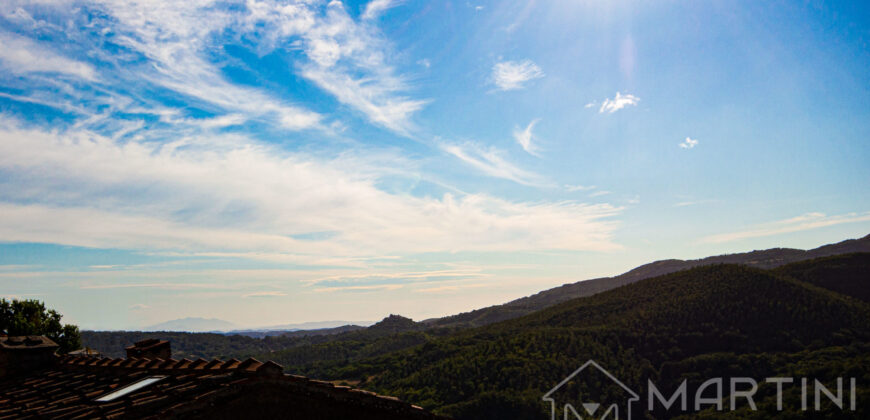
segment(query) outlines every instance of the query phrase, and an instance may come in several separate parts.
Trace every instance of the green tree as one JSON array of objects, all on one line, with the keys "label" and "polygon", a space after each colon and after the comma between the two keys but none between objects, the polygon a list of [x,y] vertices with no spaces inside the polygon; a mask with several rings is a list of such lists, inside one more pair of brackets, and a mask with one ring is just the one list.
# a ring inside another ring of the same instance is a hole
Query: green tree
[{"label": "green tree", "polygon": [[0,299],[0,332],[10,336],[43,335],[53,340],[60,346],[59,351],[64,353],[81,348],[81,339],[78,327],[74,325],[61,323],[62,315],[52,309],[47,309],[42,301],[34,300],[12,300]]}]

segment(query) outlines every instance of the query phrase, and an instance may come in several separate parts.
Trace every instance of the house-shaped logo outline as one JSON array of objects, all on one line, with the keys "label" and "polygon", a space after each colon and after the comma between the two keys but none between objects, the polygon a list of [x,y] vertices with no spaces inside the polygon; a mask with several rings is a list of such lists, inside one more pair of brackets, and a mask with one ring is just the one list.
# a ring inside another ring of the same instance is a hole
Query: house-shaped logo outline
[{"label": "house-shaped logo outline", "polygon": [[[633,391],[609,372],[603,368],[596,362],[590,359],[580,367],[545,394],[542,398],[543,401],[549,401],[551,404],[551,420],[557,420],[556,415],[557,412],[555,400],[551,396],[551,395],[585,369],[591,365],[604,374],[615,383],[632,396],[632,397],[627,400],[626,418],[630,420],[632,418],[631,413],[631,407],[632,403],[640,400],[639,395]],[[571,408],[574,409],[573,405]]]}]

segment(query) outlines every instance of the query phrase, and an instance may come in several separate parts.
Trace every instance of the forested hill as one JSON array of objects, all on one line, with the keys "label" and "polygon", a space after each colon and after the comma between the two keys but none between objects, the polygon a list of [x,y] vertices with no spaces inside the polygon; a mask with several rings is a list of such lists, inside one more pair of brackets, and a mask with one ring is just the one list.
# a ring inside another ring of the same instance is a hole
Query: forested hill
[{"label": "forested hill", "polygon": [[852,239],[807,250],[779,248],[716,256],[693,260],[669,259],[646,264],[620,275],[577,282],[550,289],[500,305],[493,306],[451,316],[422,321],[427,324],[442,327],[474,327],[515,318],[574,298],[588,296],[648,278],[701,266],[724,263],[742,265],[759,268],[773,268],[800,261],[841,254],[870,252],[870,234],[860,239]]},{"label": "forested hill", "polygon": [[[832,266],[830,258],[770,271],[734,265],[706,266],[648,279],[589,297],[575,299],[529,315],[436,339],[414,348],[322,372],[329,379],[345,379],[362,387],[390,394],[461,419],[512,418],[547,418],[547,408],[540,399],[547,390],[586,361],[593,358],[643,396],[647,377],[663,389],[674,390],[682,379],[689,379],[689,396],[703,379],[716,376],[746,376],[760,378],[771,376],[812,376],[828,383],[836,376],[857,377],[859,406],[857,412],[839,412],[829,407],[819,418],[870,418],[870,307],[865,302],[818,286],[840,289],[844,283],[867,282],[866,271],[860,281],[837,273],[860,271],[867,263],[870,253],[840,258],[835,271],[820,268]],[[770,395],[762,393],[758,398],[761,409],[755,418],[790,417],[795,412],[776,412]],[[786,394],[787,407],[799,407],[798,395]],[[802,282],[784,274],[791,270],[806,274]],[[671,418],[681,413],[656,412],[655,418]],[[747,415],[747,413],[714,413],[718,416]]]},{"label": "forested hill", "polygon": [[[195,359],[230,358],[244,359],[253,356],[264,357],[270,360],[269,354],[277,351],[300,348],[304,354],[308,354],[319,345],[329,342],[346,342],[347,352],[352,352],[360,345],[382,339],[389,342],[397,333],[407,333],[407,339],[398,339],[402,346],[388,345],[376,354],[420,343],[419,337],[423,337],[422,333],[412,334],[424,327],[410,319],[396,315],[390,315],[383,320],[368,327],[363,327],[350,325],[341,327],[315,330],[292,331],[277,335],[266,335],[262,337],[252,337],[248,335],[212,333],[198,333],[163,331],[82,331],[83,346],[95,349],[110,357],[124,357],[126,347],[140,340],[154,338],[170,340],[174,357]],[[320,358],[327,354],[318,354]],[[446,330],[439,333],[445,334]]]},{"label": "forested hill", "polygon": [[839,255],[803,262],[791,264],[778,269],[775,271],[803,281],[859,299],[870,304],[870,254],[864,253],[853,254]]}]

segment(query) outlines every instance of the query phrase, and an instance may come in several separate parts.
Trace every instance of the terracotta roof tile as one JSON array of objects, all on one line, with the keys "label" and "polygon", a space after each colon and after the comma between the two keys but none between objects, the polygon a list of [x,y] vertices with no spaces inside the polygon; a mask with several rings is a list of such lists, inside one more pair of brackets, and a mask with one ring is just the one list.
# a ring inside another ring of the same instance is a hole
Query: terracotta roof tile
[{"label": "terracotta roof tile", "polygon": [[221,369],[224,370],[235,369],[241,362],[234,358],[228,360],[221,365]]},{"label": "terracotta roof tile", "polygon": [[190,369],[201,369],[209,363],[205,360],[201,358],[193,362],[187,367]]},{"label": "terracotta roof tile", "polygon": [[258,367],[257,367],[256,371],[258,375],[274,377],[280,377],[283,373],[283,366],[280,365],[272,361],[268,361]]},{"label": "terracotta roof tile", "polygon": [[172,369],[178,362],[178,360],[174,359],[169,359],[164,361],[157,366],[158,369],[165,370]]},{"label": "terracotta roof tile", "polygon": [[118,366],[126,368],[128,367],[132,367],[138,363],[138,359],[126,359],[122,362]]},{"label": "terracotta roof tile", "polygon": [[[343,405],[363,410],[384,410],[391,414],[383,419],[433,419],[437,418],[413,406],[399,402],[396,398],[380,396],[374,393],[298,376],[284,374],[282,365],[269,361],[264,363],[252,358],[242,362],[232,359],[226,361],[212,360],[113,359],[66,355],[57,357],[55,365],[21,378],[0,378],[0,419],[27,417],[52,418],[138,418],[148,416],[166,417],[189,410],[204,410],[226,400],[227,396],[240,395],[263,386],[273,387],[297,399],[311,399],[312,404]],[[155,375],[167,376],[161,380],[108,402],[96,402],[98,398]]]},{"label": "terracotta roof tile", "polygon": [[148,369],[154,369],[158,367],[164,363],[165,361],[161,359],[155,359],[146,364],[144,367]]},{"label": "terracotta roof tile", "polygon": [[191,360],[185,358],[181,360],[172,368],[176,370],[186,369],[189,365],[193,363]]},{"label": "terracotta roof tile", "polygon": [[208,370],[216,369],[220,369],[220,366],[224,363],[220,360],[216,359],[214,359],[204,366],[203,369]]},{"label": "terracotta roof tile", "polygon": [[152,364],[152,360],[145,358],[143,359],[132,359],[136,361],[136,362],[132,367],[139,369],[146,368],[151,362]]},{"label": "terracotta roof tile", "polygon": [[259,368],[263,363],[253,358],[249,358],[238,365],[237,369],[243,370],[249,372],[255,372],[257,368]]}]

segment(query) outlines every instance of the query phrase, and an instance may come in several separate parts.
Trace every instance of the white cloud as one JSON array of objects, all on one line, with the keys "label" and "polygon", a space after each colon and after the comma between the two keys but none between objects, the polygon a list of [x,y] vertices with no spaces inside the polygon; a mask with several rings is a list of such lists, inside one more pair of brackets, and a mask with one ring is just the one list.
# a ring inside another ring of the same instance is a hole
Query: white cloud
[{"label": "white cloud", "polygon": [[381,285],[373,285],[351,286],[343,286],[325,287],[314,289],[315,292],[368,292],[397,290],[403,288],[404,286],[400,284],[385,284]]},{"label": "white cloud", "polygon": [[361,18],[367,20],[376,18],[386,10],[397,6],[402,2],[395,0],[371,0],[366,6]]},{"label": "white cloud", "polygon": [[489,284],[479,283],[471,283],[473,284],[453,285],[449,285],[418,289],[414,292],[423,293],[431,293],[454,292],[472,288],[476,288],[485,287]]},{"label": "white cloud", "polygon": [[96,72],[90,64],[71,59],[58,54],[46,47],[29,39],[0,31],[0,61],[6,70],[19,74],[35,72],[64,74],[90,81],[96,81]]},{"label": "white cloud", "polygon": [[332,287],[361,286],[384,286],[400,284],[407,285],[423,286],[457,284],[463,284],[469,281],[478,281],[491,275],[482,273],[480,268],[476,268],[450,269],[432,269],[428,271],[398,272],[368,272],[364,274],[344,274],[313,278],[304,282],[309,286],[314,286],[319,288]]},{"label": "white cloud", "polygon": [[534,144],[532,142],[534,136],[532,131],[534,127],[541,119],[534,119],[523,129],[515,128],[513,134],[514,138],[521,147],[528,153],[539,157],[538,151],[538,147]]},{"label": "white cloud", "polygon": [[239,114],[227,114],[212,118],[198,119],[200,120],[187,119],[186,122],[194,124],[197,124],[203,128],[207,129],[214,128],[219,128],[242,124],[246,120],[244,116]]},{"label": "white cloud", "polygon": [[716,200],[709,199],[705,199],[703,200],[685,201],[676,203],[675,202],[674,207],[685,207],[703,204],[715,202]]},{"label": "white cloud", "polygon": [[0,272],[15,271],[20,271],[31,270],[39,267],[40,266],[32,265],[9,264],[0,265]]},{"label": "white cloud", "polygon": [[526,82],[536,79],[544,77],[544,73],[535,63],[530,60],[525,60],[520,62],[514,61],[505,61],[497,63],[493,66],[491,78],[492,82],[502,91],[514,90],[523,88]]},{"label": "white cloud", "polygon": [[611,194],[611,192],[602,190],[603,191],[598,191],[588,194],[590,195],[588,196],[593,198]]},{"label": "white cloud", "polygon": [[454,144],[443,144],[442,149],[466,163],[474,167],[490,176],[510,180],[524,185],[533,186],[540,186],[544,184],[542,177],[536,174],[517,167],[503,158],[503,152],[493,147],[485,148],[473,143],[466,143],[462,145]]},{"label": "white cloud", "polygon": [[[289,153],[237,136],[184,137],[169,143],[130,140],[121,142],[83,130],[51,131],[22,127],[19,122],[6,118],[0,125],[0,171],[15,173],[15,178],[0,177],[0,237],[10,241],[41,242],[102,248],[121,248],[147,251],[249,255],[264,254],[284,255],[298,262],[430,252],[470,250],[505,251],[540,249],[605,250],[618,248],[611,238],[620,209],[607,204],[585,204],[571,201],[551,202],[515,202],[480,194],[421,197],[387,193],[376,186],[382,175],[399,176],[390,166],[403,160],[390,154],[362,159],[344,155],[333,158],[318,158],[302,153]],[[445,149],[491,175],[533,185],[539,177],[507,164],[495,150],[450,146]],[[298,240],[293,236],[313,232],[336,232],[326,240]]]},{"label": "white cloud", "polygon": [[241,296],[247,298],[253,298],[276,297],[280,297],[287,296],[286,292],[276,291],[264,291],[260,292],[256,292],[248,293]]},{"label": "white cloud", "polygon": [[721,243],[753,238],[770,236],[815,229],[842,224],[864,222],[870,221],[870,212],[860,213],[849,213],[841,215],[828,216],[823,213],[814,212],[792,218],[773,222],[761,225],[745,230],[708,236],[702,239],[701,242],[708,243]]},{"label": "white cloud", "polygon": [[599,113],[613,113],[627,106],[635,106],[641,99],[631,94],[627,94],[623,95],[618,91],[613,99],[606,98],[599,109]]},{"label": "white cloud", "polygon": [[566,184],[565,186],[564,184],[564,189],[569,192],[586,191],[591,190],[596,188],[596,186],[573,185],[568,184]]},{"label": "white cloud", "polygon": [[694,139],[689,138],[691,137],[686,137],[686,139],[681,143],[679,143],[679,147],[682,148],[687,149],[691,149],[695,147],[698,143],[698,140]]},{"label": "white cloud", "polygon": [[135,310],[143,310],[148,309],[151,307],[149,305],[141,304],[134,304],[130,306],[130,309]]}]

